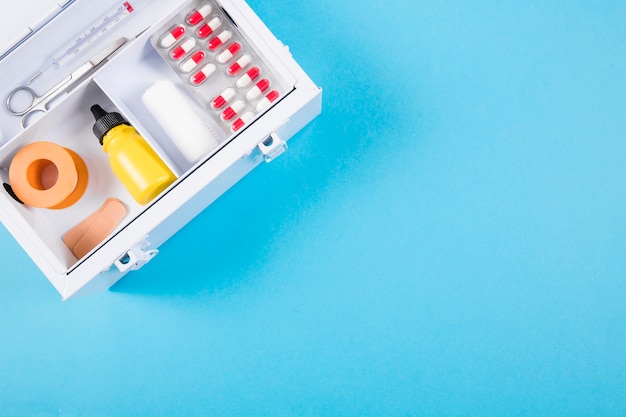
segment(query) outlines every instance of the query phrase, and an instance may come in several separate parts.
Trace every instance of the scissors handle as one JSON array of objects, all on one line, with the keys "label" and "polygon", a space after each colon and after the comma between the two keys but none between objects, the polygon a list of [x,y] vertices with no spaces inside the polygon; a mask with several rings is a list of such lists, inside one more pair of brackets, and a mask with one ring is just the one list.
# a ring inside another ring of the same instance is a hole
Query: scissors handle
[{"label": "scissors handle", "polygon": [[[7,99],[7,108],[13,115],[20,116],[24,115],[34,110],[38,110],[43,112],[47,111],[46,104],[52,99],[58,91],[66,87],[75,75],[76,74],[72,73],[40,96],[36,94],[34,90],[26,86],[19,86],[10,93]],[[82,66],[75,72],[84,71]],[[21,101],[30,103],[25,106]],[[23,98],[18,98],[18,94]]]},{"label": "scissors handle", "polygon": [[36,103],[35,102],[38,97],[33,89],[26,86],[19,86],[12,91],[9,95],[6,102],[7,108],[13,115],[22,116],[32,110]]}]

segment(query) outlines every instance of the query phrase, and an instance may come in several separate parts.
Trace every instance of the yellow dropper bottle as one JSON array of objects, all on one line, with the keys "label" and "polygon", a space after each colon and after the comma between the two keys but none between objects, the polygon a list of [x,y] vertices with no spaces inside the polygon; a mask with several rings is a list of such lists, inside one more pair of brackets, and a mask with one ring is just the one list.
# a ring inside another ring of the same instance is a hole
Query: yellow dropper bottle
[{"label": "yellow dropper bottle", "polygon": [[109,156],[110,165],[114,173],[137,202],[142,205],[146,205],[174,182],[177,178],[147,142],[125,118],[116,112],[107,112],[98,105],[91,106],[91,111],[96,121],[93,127],[93,131],[105,151]]}]

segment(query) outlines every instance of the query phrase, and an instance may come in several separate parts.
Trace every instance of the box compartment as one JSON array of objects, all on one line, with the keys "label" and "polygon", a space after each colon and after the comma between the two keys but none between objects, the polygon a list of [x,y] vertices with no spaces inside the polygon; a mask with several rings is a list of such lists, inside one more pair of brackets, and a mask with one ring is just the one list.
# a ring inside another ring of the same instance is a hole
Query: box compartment
[{"label": "box compartment", "polygon": [[45,117],[16,137],[0,149],[0,175],[4,183],[9,183],[8,170],[14,155],[25,145],[39,141],[49,141],[74,151],[84,160],[88,171],[88,186],[82,197],[74,204],[68,208],[56,210],[31,207],[17,203],[5,192],[0,193],[0,204],[12,212],[12,217],[29,238],[39,249],[57,272],[68,271],[78,260],[62,242],[62,235],[101,206],[106,198],[113,197],[122,201],[127,209],[127,215],[119,227],[123,227],[139,215],[146,208],[137,204],[111,171],[107,154],[103,151],[92,131],[93,117],[88,109],[92,103],[100,103],[111,110],[115,106],[102,90],[93,84],[87,84],[50,111]]},{"label": "box compartment", "polygon": [[[94,82],[104,91],[113,104],[154,148],[159,150],[160,154],[177,176],[181,176],[194,165],[186,160],[172,141],[150,113],[142,100],[142,96],[147,89],[159,81],[166,80],[172,81],[183,95],[188,94],[182,84],[169,69],[167,65],[147,41],[148,32],[124,51],[109,65],[101,70],[94,78]],[[189,97],[188,103],[193,109],[197,117],[201,118],[207,125],[211,126],[219,136],[219,144],[224,143],[227,137],[196,102]]]}]

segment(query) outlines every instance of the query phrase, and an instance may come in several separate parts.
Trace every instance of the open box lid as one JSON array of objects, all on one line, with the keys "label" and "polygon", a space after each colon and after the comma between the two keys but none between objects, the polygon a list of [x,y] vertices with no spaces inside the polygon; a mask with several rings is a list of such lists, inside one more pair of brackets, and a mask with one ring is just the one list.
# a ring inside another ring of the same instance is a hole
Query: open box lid
[{"label": "open box lid", "polygon": [[0,60],[6,56],[14,49],[44,26],[76,0],[30,0],[26,2],[11,1],[6,8],[0,15]]}]

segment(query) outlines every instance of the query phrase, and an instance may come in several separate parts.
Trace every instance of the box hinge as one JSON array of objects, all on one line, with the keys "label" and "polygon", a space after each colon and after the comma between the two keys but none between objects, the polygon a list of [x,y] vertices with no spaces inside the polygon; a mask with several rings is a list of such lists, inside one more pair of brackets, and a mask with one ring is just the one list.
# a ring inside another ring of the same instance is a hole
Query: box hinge
[{"label": "box hinge", "polygon": [[147,239],[143,239],[132,247],[114,262],[115,267],[121,272],[126,272],[132,270],[137,270],[150,261],[159,252],[158,249],[146,249],[150,244]]},{"label": "box hinge", "polygon": [[279,137],[275,132],[270,135],[257,145],[259,149],[262,153],[266,162],[270,162],[280,155],[286,151],[287,147],[287,143]]}]

